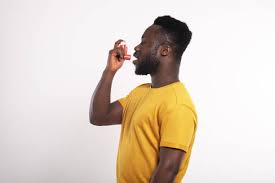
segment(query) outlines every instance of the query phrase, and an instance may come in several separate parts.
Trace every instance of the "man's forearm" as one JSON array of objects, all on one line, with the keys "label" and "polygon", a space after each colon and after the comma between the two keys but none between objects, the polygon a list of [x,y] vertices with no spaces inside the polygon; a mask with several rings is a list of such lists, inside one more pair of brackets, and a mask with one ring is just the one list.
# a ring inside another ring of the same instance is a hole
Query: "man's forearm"
[{"label": "man's forearm", "polygon": [[93,123],[99,118],[106,116],[108,113],[109,108],[110,104],[110,100],[111,88],[113,80],[115,73],[114,71],[111,71],[107,69],[105,69],[97,86],[93,94],[90,104],[90,113],[89,111],[90,122]]}]

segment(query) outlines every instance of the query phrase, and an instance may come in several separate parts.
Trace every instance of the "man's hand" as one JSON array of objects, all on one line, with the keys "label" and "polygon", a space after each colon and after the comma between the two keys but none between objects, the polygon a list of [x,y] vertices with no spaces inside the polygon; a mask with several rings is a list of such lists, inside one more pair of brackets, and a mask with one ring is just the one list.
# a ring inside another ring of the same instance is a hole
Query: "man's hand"
[{"label": "man's hand", "polygon": [[116,72],[123,64],[125,60],[124,57],[126,52],[127,52],[124,47],[119,46],[122,41],[123,43],[123,40],[119,39],[121,40],[116,41],[113,49],[109,51],[109,53],[107,65],[105,70],[112,71],[112,72]]}]

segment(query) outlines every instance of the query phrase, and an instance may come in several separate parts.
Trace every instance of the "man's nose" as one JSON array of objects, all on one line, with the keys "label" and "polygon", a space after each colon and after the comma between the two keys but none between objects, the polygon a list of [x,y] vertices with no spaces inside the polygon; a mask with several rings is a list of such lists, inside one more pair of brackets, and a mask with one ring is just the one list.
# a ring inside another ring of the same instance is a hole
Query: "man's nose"
[{"label": "man's nose", "polygon": [[137,51],[141,48],[138,47],[141,45],[138,45],[134,47],[134,50]]}]

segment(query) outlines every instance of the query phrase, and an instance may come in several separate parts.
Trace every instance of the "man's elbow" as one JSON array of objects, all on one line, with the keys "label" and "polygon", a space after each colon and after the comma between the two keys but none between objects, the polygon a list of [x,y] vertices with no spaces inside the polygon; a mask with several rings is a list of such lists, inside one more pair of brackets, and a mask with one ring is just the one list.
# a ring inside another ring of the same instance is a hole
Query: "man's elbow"
[{"label": "man's elbow", "polygon": [[90,119],[90,124],[97,126],[101,126],[100,123],[99,123],[95,120],[94,119]]},{"label": "man's elbow", "polygon": [[102,120],[99,120],[101,119],[97,117],[91,113],[89,115],[89,120],[90,124],[97,126],[102,126]]}]

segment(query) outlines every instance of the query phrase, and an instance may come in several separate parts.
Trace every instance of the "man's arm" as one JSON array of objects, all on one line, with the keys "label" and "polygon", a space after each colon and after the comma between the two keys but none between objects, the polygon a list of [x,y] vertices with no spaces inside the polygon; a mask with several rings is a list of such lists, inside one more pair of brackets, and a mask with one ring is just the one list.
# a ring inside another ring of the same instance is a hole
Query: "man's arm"
[{"label": "man's arm", "polygon": [[158,165],[153,174],[151,178],[150,183],[173,183],[174,179],[177,174],[181,164],[184,158],[185,152],[185,151],[178,149],[171,148],[167,147],[160,147],[160,157]]},{"label": "man's arm", "polygon": [[105,125],[107,125],[120,124],[122,119],[122,113],[123,109],[119,102],[117,101],[114,102],[110,104],[110,96],[112,83],[114,76],[117,71],[123,64],[125,60],[123,59],[124,55],[124,49],[118,46],[119,44],[122,40],[118,40],[115,44],[113,49],[109,51],[109,53],[107,65],[97,86],[93,94],[90,104],[89,115],[89,119],[91,124],[100,126]]}]

